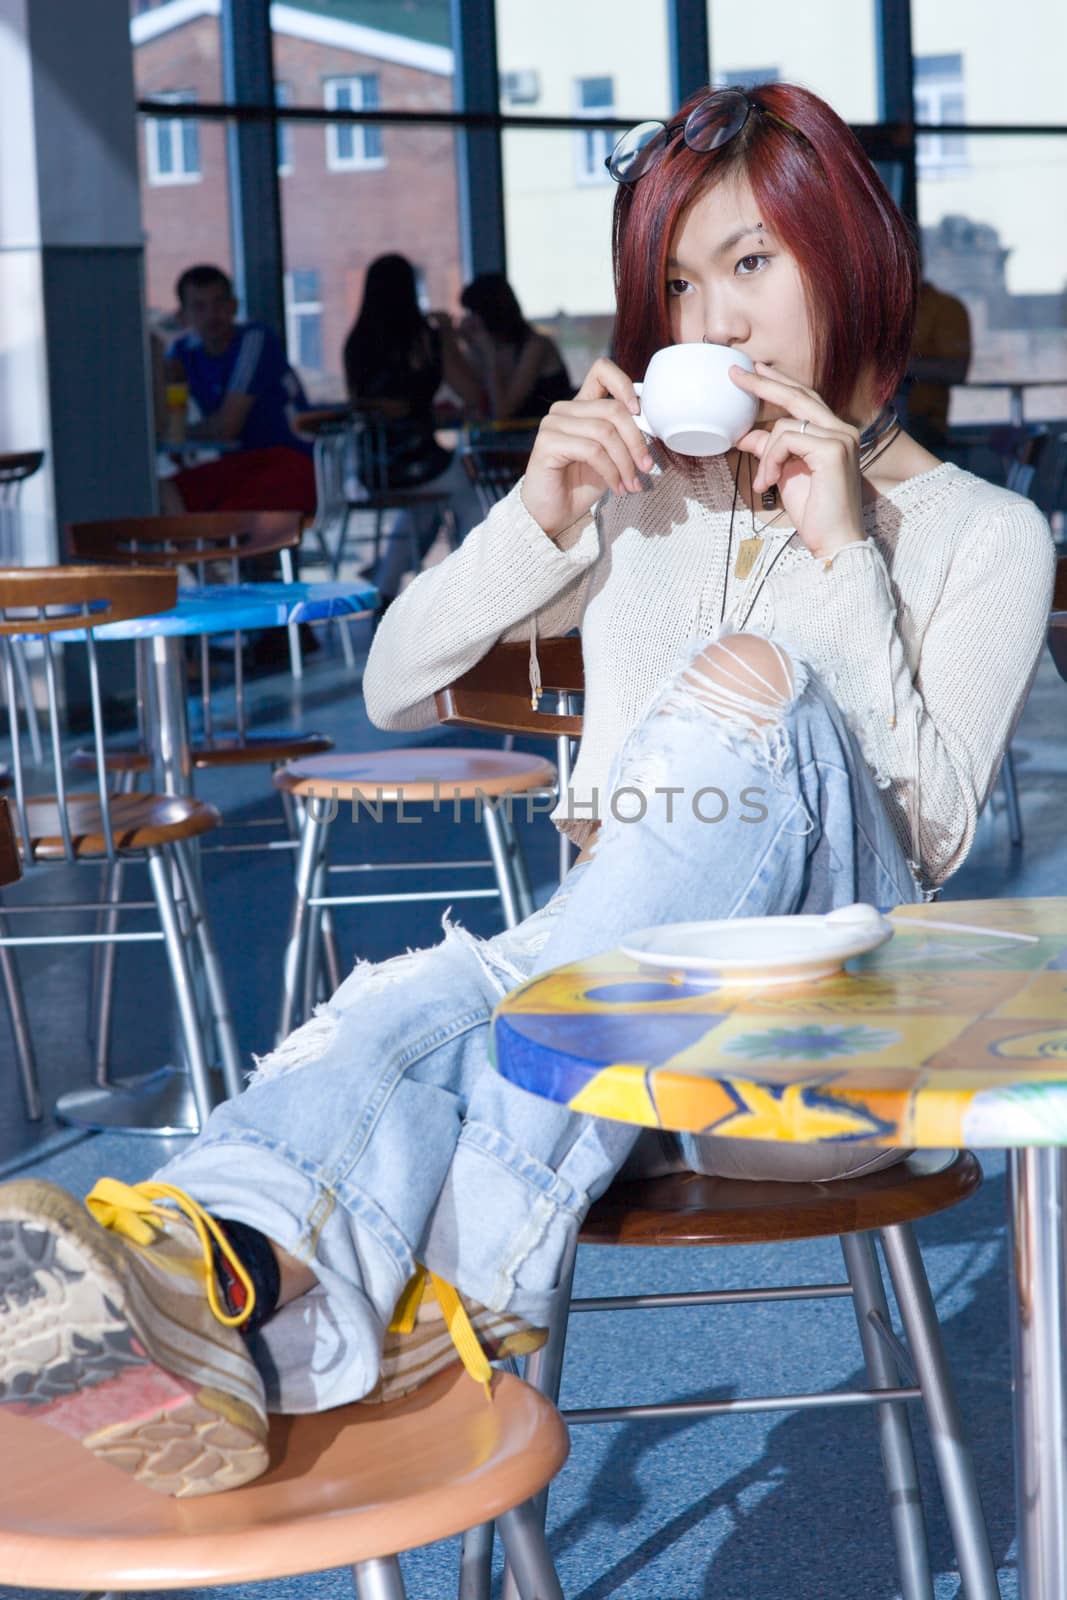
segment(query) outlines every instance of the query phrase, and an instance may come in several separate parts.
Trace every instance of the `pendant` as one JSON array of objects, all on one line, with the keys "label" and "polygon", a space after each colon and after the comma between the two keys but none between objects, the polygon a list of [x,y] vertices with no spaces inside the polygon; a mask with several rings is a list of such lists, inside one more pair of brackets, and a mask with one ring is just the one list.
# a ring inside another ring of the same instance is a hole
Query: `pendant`
[{"label": "pendant", "polygon": [[737,579],[742,581],[748,577],[757,562],[762,546],[760,538],[747,538],[740,542],[734,568],[734,574]]}]

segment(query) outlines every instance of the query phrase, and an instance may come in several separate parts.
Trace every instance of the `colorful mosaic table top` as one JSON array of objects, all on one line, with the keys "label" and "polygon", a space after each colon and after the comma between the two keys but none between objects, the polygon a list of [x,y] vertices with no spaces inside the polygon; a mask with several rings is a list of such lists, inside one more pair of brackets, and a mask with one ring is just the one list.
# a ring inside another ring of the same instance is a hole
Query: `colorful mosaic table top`
[{"label": "colorful mosaic table top", "polygon": [[[190,636],[267,628],[353,615],[372,609],[377,603],[378,591],[365,581],[347,582],[315,583],[248,582],[243,584],[192,586],[180,590],[177,605],[167,611],[98,626],[92,632],[99,641],[165,636]],[[61,642],[84,638],[81,629],[54,633],[53,638]]]},{"label": "colorful mosaic table top", "polygon": [[651,970],[616,951],[554,970],[508,994],[494,1015],[493,1050],[496,1067],[511,1082],[578,1111],[645,1126],[737,1137],[810,1142],[865,1141],[921,1147],[1067,1144],[1067,897],[907,905],[892,914],[894,938],[834,977],[813,983],[760,989],[724,986],[668,970]]}]

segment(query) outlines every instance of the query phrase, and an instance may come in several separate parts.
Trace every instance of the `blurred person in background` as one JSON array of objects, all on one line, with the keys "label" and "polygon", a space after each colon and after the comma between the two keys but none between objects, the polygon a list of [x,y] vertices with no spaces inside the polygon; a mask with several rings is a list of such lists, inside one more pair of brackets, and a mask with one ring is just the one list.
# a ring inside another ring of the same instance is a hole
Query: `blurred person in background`
[{"label": "blurred person in background", "polygon": [[[367,270],[361,307],[344,345],[343,360],[348,395],[368,423],[359,437],[357,468],[362,485],[372,493],[434,486],[449,494],[460,486],[453,472],[454,453],[437,441],[433,403],[443,385],[452,390],[468,412],[480,415],[484,408],[483,387],[458,342],[447,316],[426,316],[419,305],[415,269],[405,256],[393,252],[374,259]],[[380,561],[369,574],[380,591],[383,607],[395,597],[410,557],[412,524],[420,563],[431,546],[440,522],[435,507],[429,506],[399,513]]]},{"label": "blurred person in background", "polygon": [[952,386],[965,382],[971,361],[972,341],[970,317],[963,301],[923,279],[920,286],[912,346],[908,366],[906,400],[908,427],[912,437],[935,454],[945,457],[949,444],[948,414]]},{"label": "blurred person in background", "polygon": [[524,316],[514,292],[503,273],[480,273],[462,290],[461,303],[468,313],[458,329],[481,376],[488,397],[489,413],[494,420],[543,418],[556,401],[571,400],[576,392],[557,345],[548,335],[535,329]]},{"label": "blurred person in background", "polygon": [[278,336],[261,321],[239,322],[231,280],[218,266],[204,264],[187,268],[175,286],[185,331],[167,348],[163,375],[168,386],[185,384],[201,418],[184,429],[186,441],[230,446],[219,459],[184,468],[160,484],[161,509],[167,512],[229,510],[292,510],[311,517],[316,509],[311,446],[291,428],[293,414],[307,408],[307,399]]}]

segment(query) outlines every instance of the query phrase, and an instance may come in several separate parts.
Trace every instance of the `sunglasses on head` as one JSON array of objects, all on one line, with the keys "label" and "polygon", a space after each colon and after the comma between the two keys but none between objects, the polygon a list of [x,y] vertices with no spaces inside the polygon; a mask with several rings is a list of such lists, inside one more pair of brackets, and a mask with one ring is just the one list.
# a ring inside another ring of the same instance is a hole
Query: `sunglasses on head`
[{"label": "sunglasses on head", "polygon": [[[792,132],[797,132],[739,89],[713,90],[691,112],[680,130],[686,147],[701,153],[710,153],[721,148],[740,133],[753,113],[765,117]],[[611,177],[620,184],[633,184],[648,172],[679,132],[661,121],[647,121],[639,124],[622,135],[604,162]]]}]

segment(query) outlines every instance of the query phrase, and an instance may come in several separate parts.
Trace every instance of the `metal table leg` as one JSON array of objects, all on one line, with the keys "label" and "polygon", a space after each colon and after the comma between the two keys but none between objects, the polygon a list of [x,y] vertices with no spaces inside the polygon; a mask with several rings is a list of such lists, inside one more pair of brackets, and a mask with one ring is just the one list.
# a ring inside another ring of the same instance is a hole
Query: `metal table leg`
[{"label": "metal table leg", "polygon": [[1067,1594],[1067,1232],[1067,1149],[1045,1148],[1011,1150],[1008,1161],[1009,1240],[1012,1281],[1016,1500],[1020,1600],[1044,1600]]}]

